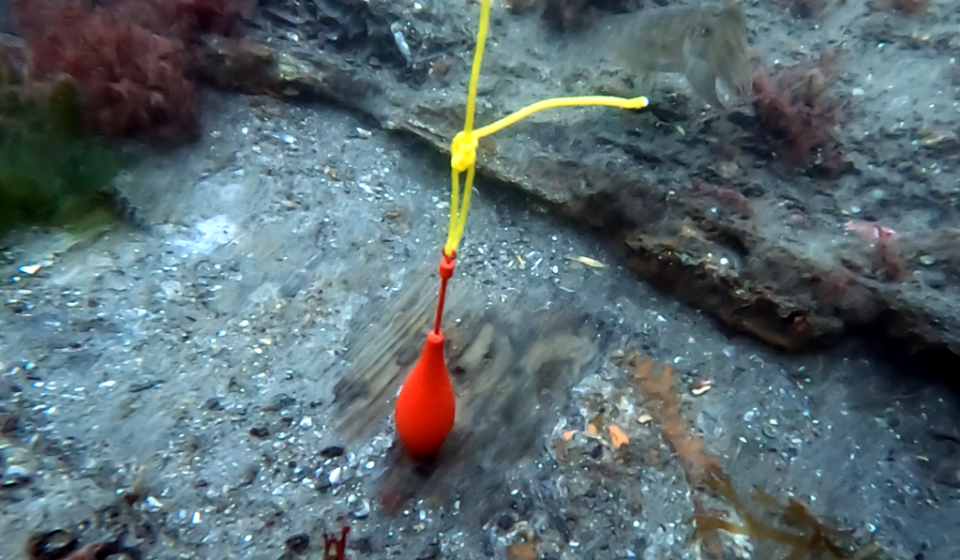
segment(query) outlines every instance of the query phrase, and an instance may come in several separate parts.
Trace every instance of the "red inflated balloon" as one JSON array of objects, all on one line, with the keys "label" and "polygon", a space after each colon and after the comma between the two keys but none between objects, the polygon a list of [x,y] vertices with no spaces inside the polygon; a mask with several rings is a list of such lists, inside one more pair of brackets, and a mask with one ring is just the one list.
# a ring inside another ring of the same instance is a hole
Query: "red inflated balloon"
[{"label": "red inflated balloon", "polygon": [[444,337],[442,332],[431,331],[427,336],[426,343],[418,361],[408,376],[398,396],[395,411],[395,419],[398,435],[411,457],[418,460],[427,460],[435,455],[453,427],[455,416],[455,397],[445,362],[443,349]]}]

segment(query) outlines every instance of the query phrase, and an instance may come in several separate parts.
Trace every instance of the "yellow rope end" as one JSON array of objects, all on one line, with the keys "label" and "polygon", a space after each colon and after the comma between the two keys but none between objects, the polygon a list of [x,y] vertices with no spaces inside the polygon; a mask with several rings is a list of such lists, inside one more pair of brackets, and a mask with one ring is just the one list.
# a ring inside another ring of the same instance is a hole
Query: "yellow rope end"
[{"label": "yellow rope end", "polygon": [[649,99],[645,96],[638,97],[627,100],[624,108],[631,109],[641,109],[646,108],[649,104]]}]

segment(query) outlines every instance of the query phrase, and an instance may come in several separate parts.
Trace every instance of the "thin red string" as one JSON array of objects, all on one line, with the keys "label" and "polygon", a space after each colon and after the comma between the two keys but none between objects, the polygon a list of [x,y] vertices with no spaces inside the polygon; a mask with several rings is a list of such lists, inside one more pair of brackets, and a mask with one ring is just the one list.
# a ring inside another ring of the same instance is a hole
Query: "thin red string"
[{"label": "thin red string", "polygon": [[434,327],[434,334],[440,334],[440,330],[446,295],[447,283],[453,272],[454,268],[454,263],[456,256],[455,250],[451,255],[447,255],[444,251],[442,260],[439,268],[440,272],[441,282]]}]

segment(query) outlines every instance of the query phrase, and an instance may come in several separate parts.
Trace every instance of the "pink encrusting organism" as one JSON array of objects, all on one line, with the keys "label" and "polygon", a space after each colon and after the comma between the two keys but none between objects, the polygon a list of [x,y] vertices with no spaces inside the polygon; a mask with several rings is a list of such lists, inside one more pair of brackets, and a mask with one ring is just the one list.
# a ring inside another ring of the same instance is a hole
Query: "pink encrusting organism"
[{"label": "pink encrusting organism", "polygon": [[891,228],[883,226],[873,222],[855,221],[848,221],[845,225],[845,230],[855,234],[872,249],[871,262],[873,270],[883,281],[892,282],[903,282],[906,273],[905,264],[896,243],[901,235]]}]

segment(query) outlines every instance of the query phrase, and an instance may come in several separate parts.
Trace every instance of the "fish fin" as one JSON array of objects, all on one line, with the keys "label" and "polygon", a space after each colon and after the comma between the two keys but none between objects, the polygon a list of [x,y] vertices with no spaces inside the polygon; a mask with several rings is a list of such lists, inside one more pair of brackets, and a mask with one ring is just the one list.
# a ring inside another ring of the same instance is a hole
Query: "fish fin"
[{"label": "fish fin", "polygon": [[718,98],[716,85],[717,77],[715,72],[706,61],[699,58],[693,58],[687,65],[685,74],[694,92],[701,97],[716,109],[724,109],[724,105]]}]

